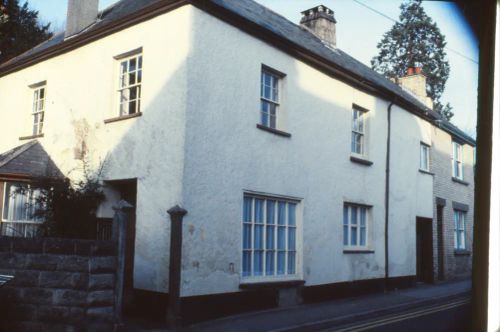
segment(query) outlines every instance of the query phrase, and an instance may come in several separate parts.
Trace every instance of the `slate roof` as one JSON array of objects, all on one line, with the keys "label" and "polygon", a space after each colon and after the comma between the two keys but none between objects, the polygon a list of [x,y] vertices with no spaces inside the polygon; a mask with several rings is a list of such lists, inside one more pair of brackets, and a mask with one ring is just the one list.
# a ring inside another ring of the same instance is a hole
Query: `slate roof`
[{"label": "slate roof", "polygon": [[[439,120],[440,126],[446,131],[470,144],[475,146],[475,141],[464,132],[446,120],[439,114],[430,109],[411,94],[405,91],[399,86],[339,49],[326,46],[322,41],[309,31],[291,22],[282,16],[252,0],[205,0],[236,15],[245,20],[256,24],[265,29],[270,33],[308,50],[332,64],[343,69],[380,90],[388,92],[413,105],[420,110],[422,114],[426,113],[425,117],[431,121]],[[161,2],[166,4],[175,2],[175,0],[122,0],[99,13],[97,21],[79,34],[82,35],[115,22],[148,7]],[[4,69],[56,46],[64,43],[64,33],[60,33],[45,42],[0,66],[0,73]],[[193,0],[201,2],[204,0]]]},{"label": "slate roof", "polygon": [[7,176],[11,175],[31,177],[43,177],[60,178],[64,177],[61,171],[59,170],[43,147],[38,141],[34,140],[14,148],[1,154],[0,155],[0,175]]}]

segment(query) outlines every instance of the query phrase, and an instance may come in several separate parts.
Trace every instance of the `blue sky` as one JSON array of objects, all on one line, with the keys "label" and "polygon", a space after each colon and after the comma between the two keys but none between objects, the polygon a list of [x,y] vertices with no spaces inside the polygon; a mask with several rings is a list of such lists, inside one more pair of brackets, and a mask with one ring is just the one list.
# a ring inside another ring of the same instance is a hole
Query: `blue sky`
[{"label": "blue sky", "polygon": [[[452,122],[475,138],[477,98],[478,56],[478,48],[477,41],[457,8],[452,2],[440,1],[425,1],[423,6],[427,14],[435,21],[448,42],[447,57],[450,64],[450,75],[443,97],[444,103],[449,102],[453,106],[455,115]],[[370,59],[378,53],[376,46],[381,39],[383,34],[390,29],[394,22],[387,18],[363,6],[360,2],[367,5],[389,17],[395,19],[399,18],[399,11],[400,0],[381,0],[375,1],[359,0],[256,0],[260,3],[270,8],[293,22],[298,23],[301,16],[300,12],[320,4],[325,5],[334,11],[337,22],[337,46],[366,65],[370,65]],[[57,31],[64,30],[66,12],[67,8],[67,0],[29,0],[30,7],[39,11],[39,16],[43,22],[51,22],[53,27]],[[118,0],[99,0],[99,6],[102,10]]]}]

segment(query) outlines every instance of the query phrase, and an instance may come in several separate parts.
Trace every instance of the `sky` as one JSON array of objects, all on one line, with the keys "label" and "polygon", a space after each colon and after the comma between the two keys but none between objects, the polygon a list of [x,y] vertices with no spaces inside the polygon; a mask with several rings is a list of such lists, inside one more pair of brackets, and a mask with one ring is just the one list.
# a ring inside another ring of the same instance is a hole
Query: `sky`
[{"label": "sky", "polygon": [[[300,12],[321,4],[325,5],[334,11],[337,22],[336,28],[337,34],[337,46],[341,49],[366,65],[370,66],[370,60],[378,54],[377,44],[394,23],[391,19],[398,19],[400,11],[399,6],[402,0],[256,0],[260,3],[285,17],[296,24],[300,21],[301,16]],[[423,6],[426,13],[436,22],[447,42],[447,58],[450,64],[450,76],[447,82],[442,100],[445,105],[448,101],[452,106],[455,114],[451,121],[475,139],[477,102],[478,56],[478,43],[470,28],[457,7],[452,2],[442,1],[424,1]],[[64,30],[67,5],[67,0],[28,0],[30,7],[39,11],[39,18],[44,22],[51,22],[52,28],[56,31]],[[99,0],[99,6],[101,10],[118,1],[116,0]]]}]

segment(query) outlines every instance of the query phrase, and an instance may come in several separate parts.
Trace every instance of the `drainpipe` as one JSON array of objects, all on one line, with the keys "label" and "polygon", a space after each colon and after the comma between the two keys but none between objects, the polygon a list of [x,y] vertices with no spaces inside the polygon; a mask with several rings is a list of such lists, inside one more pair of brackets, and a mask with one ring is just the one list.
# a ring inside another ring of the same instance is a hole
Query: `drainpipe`
[{"label": "drainpipe", "polygon": [[386,164],[385,193],[385,235],[384,239],[385,245],[385,267],[384,290],[388,292],[389,272],[389,244],[388,240],[389,220],[389,199],[390,177],[390,149],[391,127],[391,111],[394,101],[391,101],[387,109],[387,121],[388,129],[386,147]]}]

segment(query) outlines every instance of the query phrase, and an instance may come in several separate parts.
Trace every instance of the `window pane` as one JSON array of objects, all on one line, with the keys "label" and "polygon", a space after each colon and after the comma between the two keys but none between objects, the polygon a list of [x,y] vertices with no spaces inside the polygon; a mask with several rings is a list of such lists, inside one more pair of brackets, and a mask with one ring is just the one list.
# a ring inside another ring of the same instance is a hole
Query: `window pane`
[{"label": "window pane", "polygon": [[137,72],[137,83],[141,83],[142,81],[142,70],[141,70]]},{"label": "window pane", "polygon": [[351,224],[355,225],[357,224],[357,220],[358,216],[357,218],[358,209],[357,207],[351,206]]},{"label": "window pane", "polygon": [[265,126],[268,126],[269,120],[269,103],[265,101],[261,101],[261,124]]},{"label": "window pane", "polygon": [[264,221],[264,200],[262,199],[255,199],[255,222],[257,223],[261,223],[261,225]]},{"label": "window pane", "polygon": [[280,226],[279,228],[278,226],[278,249],[280,249],[284,250],[285,248],[285,241],[286,231],[286,227],[284,227]]},{"label": "window pane", "polygon": [[288,255],[288,274],[295,274],[295,259],[296,255],[295,252],[289,252]]},{"label": "window pane", "polygon": [[267,226],[266,231],[266,249],[275,249],[274,242],[274,234],[275,226]]},{"label": "window pane", "polygon": [[286,203],[284,202],[279,202],[278,205],[278,224],[281,225],[285,225],[285,213]]},{"label": "window pane", "polygon": [[252,199],[249,197],[244,197],[243,210],[243,221],[246,222],[251,222],[252,206]]},{"label": "window pane", "polygon": [[287,254],[283,251],[279,251],[278,254],[278,262],[277,271],[279,275],[281,275],[285,273],[285,254]]},{"label": "window pane", "polygon": [[295,226],[296,225],[295,212],[296,205],[292,203],[289,203],[288,206],[288,221],[289,219],[288,225],[293,226]]},{"label": "window pane", "polygon": [[360,112],[359,115],[358,122],[358,126],[357,130],[362,133],[364,132],[364,114]]},{"label": "window pane", "polygon": [[126,73],[127,71],[127,61],[123,61],[122,63],[121,61],[120,72],[122,75]]},{"label": "window pane", "polygon": [[129,72],[135,71],[136,70],[136,66],[137,62],[135,58],[131,59],[130,58],[129,65]]},{"label": "window pane", "polygon": [[360,230],[360,246],[365,246],[366,244],[366,227],[361,227]]},{"label": "window pane", "polygon": [[250,275],[251,267],[251,252],[249,251],[244,251],[243,254],[243,260],[242,264],[243,276],[248,276]]},{"label": "window pane", "polygon": [[252,225],[250,224],[244,224],[243,229],[243,248],[246,249],[251,249],[251,239]]},{"label": "window pane", "polygon": [[355,226],[351,226],[351,245],[355,246],[356,244],[357,246],[357,227]]},{"label": "window pane", "polygon": [[266,275],[274,275],[274,258],[275,252],[273,251],[267,251],[266,254]]},{"label": "window pane", "polygon": [[365,207],[361,207],[360,210],[360,223],[361,227],[365,227],[366,225],[366,209]]},{"label": "window pane", "polygon": [[140,70],[142,67],[142,55],[138,57],[138,63],[139,65],[138,66]]},{"label": "window pane", "polygon": [[270,123],[269,127],[272,128],[276,128],[276,117],[275,115],[271,115],[270,118]]},{"label": "window pane", "polygon": [[275,224],[275,209],[276,201],[268,200],[267,203],[267,218],[266,220],[267,224]]},{"label": "window pane", "polygon": [[138,95],[137,87],[133,87],[131,88],[130,89],[130,99],[133,100],[137,99]]},{"label": "window pane", "polygon": [[136,101],[132,101],[130,102],[129,103],[129,107],[128,114],[132,114],[136,112]]},{"label": "window pane", "polygon": [[129,77],[128,80],[128,84],[130,85],[134,85],[136,83],[135,78],[136,80],[136,75],[135,73],[131,73],[127,76]]},{"label": "window pane", "polygon": [[254,254],[254,275],[259,276],[263,274],[263,252],[261,251],[255,251]]},{"label": "window pane", "polygon": [[349,226],[348,225],[344,225],[343,228],[343,243],[344,245],[348,245],[349,244],[348,231]]},{"label": "window pane", "polygon": [[264,226],[262,225],[255,225],[254,244],[254,249],[263,249],[263,232]]},{"label": "window pane", "polygon": [[294,228],[289,228],[288,231],[288,250],[295,250],[296,248],[295,239],[296,241],[296,229]]},{"label": "window pane", "polygon": [[42,88],[40,89],[40,93],[39,97],[40,99],[44,99],[44,88]]}]

